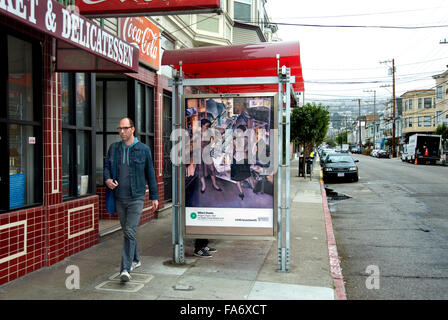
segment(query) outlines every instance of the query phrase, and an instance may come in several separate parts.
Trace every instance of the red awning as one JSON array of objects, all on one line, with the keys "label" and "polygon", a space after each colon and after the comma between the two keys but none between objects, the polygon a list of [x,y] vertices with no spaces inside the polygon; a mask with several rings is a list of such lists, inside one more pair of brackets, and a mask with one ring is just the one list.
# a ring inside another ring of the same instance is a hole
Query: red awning
[{"label": "red awning", "polygon": [[[293,42],[279,42],[226,46],[202,47],[189,49],[175,50],[165,50],[162,57],[162,65],[170,65],[179,70],[179,62],[182,61],[182,69],[186,78],[221,78],[244,77],[277,77],[277,64],[276,55],[280,54],[280,68],[284,65],[291,69],[291,75],[296,77],[293,86],[295,92],[304,92],[304,85],[300,60],[300,49],[298,40]],[[233,92],[274,92],[278,91],[278,85],[249,85],[227,86],[216,86],[210,85],[215,91],[228,93]]]}]

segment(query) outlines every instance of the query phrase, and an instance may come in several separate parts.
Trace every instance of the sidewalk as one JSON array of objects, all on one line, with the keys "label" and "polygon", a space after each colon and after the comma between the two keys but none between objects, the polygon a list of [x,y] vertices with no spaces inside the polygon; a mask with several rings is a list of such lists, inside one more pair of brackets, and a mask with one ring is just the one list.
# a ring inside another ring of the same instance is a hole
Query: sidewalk
[{"label": "sidewalk", "polygon": [[[59,300],[229,300],[320,300],[346,299],[327,203],[320,181],[320,165],[316,164],[313,173],[313,179],[298,177],[298,161],[291,161],[291,210],[290,247],[291,251],[290,273],[277,272],[277,243],[273,240],[211,240],[210,245],[218,250],[210,259],[193,257],[193,240],[185,239],[186,265],[172,265],[171,222],[171,208],[163,210],[159,213],[159,218],[140,227],[137,235],[142,262],[142,266],[133,272],[131,281],[125,284],[120,284],[118,276],[123,234],[119,231],[100,239],[100,243],[61,262],[34,272],[0,287],[0,300],[18,299]],[[66,284],[73,284],[73,267],[79,268],[80,282],[80,289],[67,289]]]}]

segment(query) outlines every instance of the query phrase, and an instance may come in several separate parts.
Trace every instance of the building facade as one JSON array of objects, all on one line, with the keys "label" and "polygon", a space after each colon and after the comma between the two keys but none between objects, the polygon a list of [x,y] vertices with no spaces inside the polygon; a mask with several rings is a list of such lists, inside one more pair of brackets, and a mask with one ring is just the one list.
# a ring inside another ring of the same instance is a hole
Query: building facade
[{"label": "building facade", "polygon": [[[139,42],[140,56],[132,58],[134,68],[117,68],[103,56],[98,57],[94,67],[87,67],[86,56],[100,55],[85,50],[82,60],[68,54],[73,48],[53,36],[35,28],[26,21],[11,18],[7,8],[0,7],[0,42],[3,46],[0,74],[3,90],[0,96],[5,108],[0,108],[0,144],[8,156],[1,158],[0,189],[5,196],[0,201],[0,285],[18,278],[43,267],[48,267],[98,243],[101,236],[119,229],[118,217],[105,211],[105,187],[103,181],[103,166],[109,144],[120,139],[116,128],[120,119],[127,116],[134,119],[138,139],[149,146],[152,152],[159,194],[160,209],[166,207],[171,199],[171,163],[170,158],[171,108],[170,67],[160,67],[160,59],[164,50],[205,46],[223,46],[235,43],[251,43],[271,40],[276,28],[269,23],[264,7],[266,0],[222,1],[223,14],[193,14],[189,15],[99,19],[87,20],[90,26],[126,44],[135,42],[129,28],[142,31],[150,30],[153,40],[145,45]],[[140,225],[158,217],[150,200],[146,198]],[[57,69],[57,65],[64,65],[67,70]]]},{"label": "building facade", "polygon": [[448,70],[440,74],[432,76],[436,81],[435,104],[435,123],[436,127],[444,122],[448,127]]},{"label": "building facade", "polygon": [[435,113],[436,109],[435,98],[435,90],[431,89],[425,89],[423,90],[418,90],[408,91],[401,95],[403,105],[402,116],[403,126],[402,133],[406,138],[415,133],[434,133],[436,129]]}]

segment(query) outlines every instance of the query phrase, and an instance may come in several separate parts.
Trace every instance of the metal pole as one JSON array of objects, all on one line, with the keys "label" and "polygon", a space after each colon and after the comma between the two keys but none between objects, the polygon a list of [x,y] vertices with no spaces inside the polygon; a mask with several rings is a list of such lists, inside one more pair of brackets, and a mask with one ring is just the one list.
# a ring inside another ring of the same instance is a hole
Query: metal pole
[{"label": "metal pole", "polygon": [[[178,163],[173,163],[172,168],[172,190],[173,196],[172,219],[172,230],[173,252],[173,262],[176,264],[185,264],[184,249],[182,231],[182,179],[181,170],[182,162]],[[180,132],[175,129],[180,129],[182,124],[182,98],[183,90],[182,77],[183,79],[182,70],[182,62],[180,62],[180,69],[174,78],[173,84],[172,101],[172,128],[173,132]],[[173,145],[175,155],[179,155],[179,151],[181,147],[180,142]]]},{"label": "metal pole", "polygon": [[[289,209],[290,195],[290,152],[289,148],[290,134],[290,89],[291,87],[290,70],[283,66],[280,71],[278,67],[279,95],[278,118],[279,136],[279,161],[277,181],[278,183],[277,192],[278,198],[278,272],[289,272],[290,266],[290,213]],[[283,142],[285,142],[285,158],[283,158]],[[285,174],[285,182],[283,185],[283,174]],[[285,110],[285,120],[283,120],[283,113]],[[283,218],[285,226],[283,233]],[[277,54],[277,63],[280,57]],[[282,135],[285,130],[285,137]],[[286,90],[282,87],[286,85]]]},{"label": "metal pole", "polygon": [[283,118],[282,112],[283,108],[283,85],[280,80],[279,59],[279,55],[277,55],[277,67],[279,75],[278,88],[278,144],[278,160],[277,183],[277,206],[278,210],[277,219],[277,231],[278,253],[278,271],[284,271],[285,269],[286,253],[283,247],[283,223],[282,219],[283,215],[282,200],[283,200],[282,185],[282,176],[283,172],[282,168],[283,160],[283,124],[282,126]]},{"label": "metal pole", "polygon": [[361,99],[358,99],[359,108],[358,125],[359,141],[359,150],[361,151],[362,146],[361,131],[361,116],[360,118],[361,112],[361,107],[360,103]]},{"label": "metal pole", "polygon": [[392,145],[392,150],[393,154],[392,157],[395,157],[396,152],[395,133],[395,66],[394,59],[392,59],[392,64],[393,82],[393,126]]},{"label": "metal pole", "polygon": [[373,149],[376,149],[375,139],[376,131],[376,90],[374,90],[374,108],[373,129]]},{"label": "metal pole", "polygon": [[[286,222],[285,220],[286,227],[285,234],[286,254],[285,271],[289,273],[290,267],[290,109],[291,97],[290,70],[288,67],[285,81],[286,89],[286,122],[285,126],[286,130],[286,140],[285,144],[286,150],[286,161],[285,168],[286,166],[285,179],[285,202],[286,216],[285,214]],[[310,175],[311,179],[312,172],[311,170]]]}]

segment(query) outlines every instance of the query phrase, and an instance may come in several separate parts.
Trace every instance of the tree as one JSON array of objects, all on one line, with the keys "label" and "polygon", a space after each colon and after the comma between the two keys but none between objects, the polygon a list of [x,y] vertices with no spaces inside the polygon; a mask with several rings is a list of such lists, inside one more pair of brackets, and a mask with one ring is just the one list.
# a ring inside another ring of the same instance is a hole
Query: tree
[{"label": "tree", "polygon": [[347,132],[345,131],[340,133],[339,133],[337,137],[336,138],[337,145],[347,144]]},{"label": "tree", "polygon": [[336,145],[336,142],[333,140],[329,138],[326,138],[325,142],[326,142],[328,146],[333,147],[337,146]]},{"label": "tree", "polygon": [[[314,147],[320,145],[325,139],[330,122],[330,115],[328,111],[328,106],[324,106],[321,104],[317,105],[314,103],[308,103],[301,107],[293,108],[291,115],[291,130],[290,132],[291,140],[300,145],[303,146],[304,156],[308,156]],[[303,170],[305,170],[305,160],[303,163]]]},{"label": "tree", "polygon": [[445,123],[442,124],[437,127],[435,134],[436,133],[437,135],[441,135],[442,141],[443,142],[442,144],[445,149],[446,147],[446,142],[448,138],[448,128]]}]

